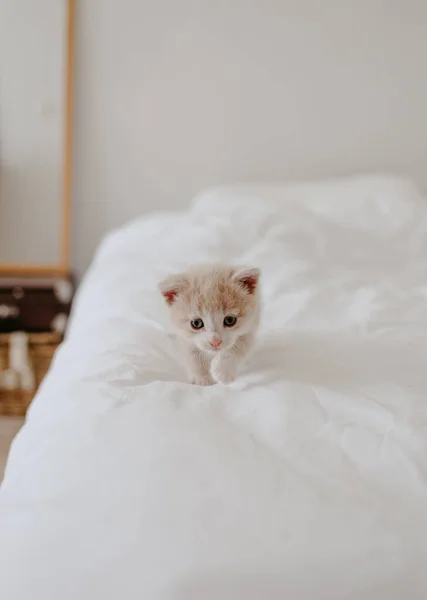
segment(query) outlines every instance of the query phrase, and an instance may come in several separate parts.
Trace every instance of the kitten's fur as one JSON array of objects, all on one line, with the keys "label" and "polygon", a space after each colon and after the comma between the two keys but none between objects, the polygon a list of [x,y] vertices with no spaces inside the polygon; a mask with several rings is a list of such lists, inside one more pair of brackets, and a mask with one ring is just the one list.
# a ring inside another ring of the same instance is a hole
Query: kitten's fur
[{"label": "kitten's fur", "polygon": [[[260,308],[258,284],[260,275],[259,268],[241,268],[223,265],[199,265],[184,273],[171,275],[159,284],[159,288],[170,309],[171,320],[175,330],[186,342],[189,375],[191,383],[199,385],[211,385],[216,382],[229,383],[235,380],[239,365],[253,344],[254,336],[259,322]],[[238,321],[232,326],[225,326],[224,321],[225,317],[236,317]],[[191,323],[200,326],[201,319],[203,327],[195,330]]]}]

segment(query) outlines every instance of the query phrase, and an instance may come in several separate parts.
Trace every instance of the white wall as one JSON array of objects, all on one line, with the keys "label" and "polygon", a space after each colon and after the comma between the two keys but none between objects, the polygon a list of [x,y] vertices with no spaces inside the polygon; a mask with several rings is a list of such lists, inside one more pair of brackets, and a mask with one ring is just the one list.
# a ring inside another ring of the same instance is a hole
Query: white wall
[{"label": "white wall", "polygon": [[65,57],[66,5],[64,0],[0,0],[0,263],[58,264],[60,257],[60,245],[62,188],[64,115],[64,71]]},{"label": "white wall", "polygon": [[363,171],[386,170],[408,174],[427,185],[427,2],[421,0],[123,0],[81,0],[78,9],[74,261],[78,272],[83,272],[101,235],[108,229],[153,208],[182,206],[201,188],[224,182],[310,178]]}]

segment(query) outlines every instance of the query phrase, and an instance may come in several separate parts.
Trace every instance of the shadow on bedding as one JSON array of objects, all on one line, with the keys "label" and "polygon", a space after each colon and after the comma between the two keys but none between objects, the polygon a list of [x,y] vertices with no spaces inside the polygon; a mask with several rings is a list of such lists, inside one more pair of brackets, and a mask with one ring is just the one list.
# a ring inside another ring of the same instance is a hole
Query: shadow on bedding
[{"label": "shadow on bedding", "polygon": [[367,387],[385,383],[400,386],[418,394],[425,394],[427,386],[427,371],[422,359],[424,352],[418,340],[404,341],[390,337],[374,338],[349,336],[338,333],[332,334],[310,334],[277,335],[261,338],[245,369],[245,374],[255,373],[261,377],[257,379],[256,385],[272,382],[279,380],[291,381],[337,389],[353,387]]}]

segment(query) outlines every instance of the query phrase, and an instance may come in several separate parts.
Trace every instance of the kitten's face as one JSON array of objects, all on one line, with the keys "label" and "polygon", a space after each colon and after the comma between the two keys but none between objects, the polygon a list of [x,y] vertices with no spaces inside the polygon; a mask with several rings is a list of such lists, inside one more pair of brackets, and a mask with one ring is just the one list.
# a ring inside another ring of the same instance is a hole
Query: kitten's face
[{"label": "kitten's face", "polygon": [[258,282],[260,273],[258,269],[207,265],[196,268],[186,273],[171,276],[159,284],[159,288],[169,305],[172,323],[179,334],[202,350],[215,353],[232,347],[240,335],[252,332],[257,327],[259,316]]}]

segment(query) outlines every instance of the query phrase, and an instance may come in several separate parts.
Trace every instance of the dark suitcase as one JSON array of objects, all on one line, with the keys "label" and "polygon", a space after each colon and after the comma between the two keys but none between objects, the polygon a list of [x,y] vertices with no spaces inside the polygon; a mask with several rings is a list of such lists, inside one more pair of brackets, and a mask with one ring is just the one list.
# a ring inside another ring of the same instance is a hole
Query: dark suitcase
[{"label": "dark suitcase", "polygon": [[74,289],[72,278],[14,278],[0,278],[0,333],[6,333],[18,330],[29,332],[42,332],[55,331],[63,334],[70,310]]}]

